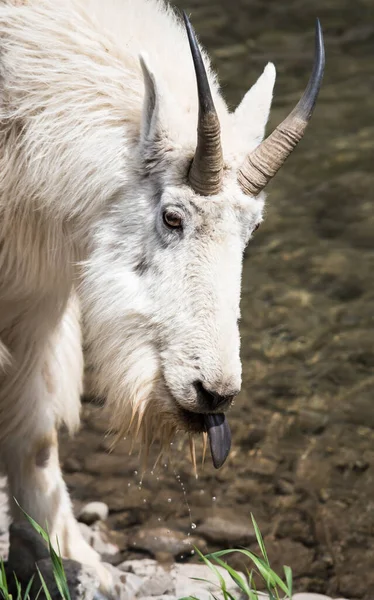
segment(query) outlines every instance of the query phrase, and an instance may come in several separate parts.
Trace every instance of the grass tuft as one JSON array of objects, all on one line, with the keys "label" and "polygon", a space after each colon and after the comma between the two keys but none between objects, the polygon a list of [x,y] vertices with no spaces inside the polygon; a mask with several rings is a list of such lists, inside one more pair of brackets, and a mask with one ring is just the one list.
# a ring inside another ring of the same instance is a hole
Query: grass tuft
[{"label": "grass tuft", "polygon": [[[250,600],[292,600],[292,571],[290,567],[284,565],[284,571],[285,581],[275,573],[271,567],[261,533],[252,514],[251,517],[261,554],[260,556],[244,548],[237,549],[225,550],[209,554],[205,556],[196,548],[194,549],[203,563],[208,566],[218,581],[215,585],[217,586],[220,597],[212,594],[212,598],[216,600],[238,600],[244,596]],[[249,560],[251,569],[247,569],[246,575],[244,576],[228,565],[222,558],[233,553],[239,553],[245,556]],[[237,586],[239,595],[235,597],[227,590],[227,586],[225,580],[215,565],[218,565],[226,571]],[[253,580],[256,573],[263,582],[266,592],[258,592]],[[179,600],[199,600],[192,596],[187,596]],[[212,582],[205,579],[205,582],[212,584]]]}]

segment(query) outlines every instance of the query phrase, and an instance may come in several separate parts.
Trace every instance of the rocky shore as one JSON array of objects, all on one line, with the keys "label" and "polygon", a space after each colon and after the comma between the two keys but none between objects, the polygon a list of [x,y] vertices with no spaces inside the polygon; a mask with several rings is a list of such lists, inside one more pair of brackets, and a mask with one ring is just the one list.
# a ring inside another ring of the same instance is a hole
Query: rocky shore
[{"label": "rocky shore", "polygon": [[[141,560],[127,560],[114,565],[109,562],[105,563],[113,576],[114,584],[114,597],[109,600],[178,600],[186,596],[193,596],[201,600],[212,600],[212,593],[217,594],[217,585],[209,568],[203,565],[177,563],[161,564],[154,559],[145,558]],[[9,582],[11,586],[13,572],[24,590],[35,572],[35,565],[40,570],[51,594],[53,600],[61,600],[53,575],[52,564],[48,550],[38,533],[27,523],[14,524],[9,527],[5,489],[5,479],[0,481],[0,556],[4,560]],[[118,558],[119,548],[109,541],[98,524],[108,516],[108,507],[104,503],[94,502],[84,507],[78,516],[82,530],[86,538],[103,556],[103,561]],[[72,560],[64,560],[64,567],[70,590],[72,600],[108,600],[99,591],[95,571]],[[173,539],[164,532],[164,538],[154,536],[154,544],[161,556],[173,551],[173,544],[186,545],[186,541]],[[223,569],[217,568],[227,584],[227,590],[233,594],[237,600],[244,598],[227,573]],[[294,595],[294,600],[331,600],[329,597],[316,594],[302,593]],[[40,585],[37,577],[30,591],[32,599],[37,596]],[[152,531],[152,535],[156,533],[160,536],[160,531]],[[212,533],[215,528],[212,521],[211,526]],[[144,534],[143,544],[147,543]],[[138,542],[142,545],[140,534]],[[217,521],[217,533],[220,526]]]}]

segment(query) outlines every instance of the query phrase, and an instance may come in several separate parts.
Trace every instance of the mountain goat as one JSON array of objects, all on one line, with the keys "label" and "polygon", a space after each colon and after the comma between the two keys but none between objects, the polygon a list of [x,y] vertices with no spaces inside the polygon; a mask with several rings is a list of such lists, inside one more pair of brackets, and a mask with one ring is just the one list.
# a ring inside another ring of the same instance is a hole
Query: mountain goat
[{"label": "mountain goat", "polygon": [[[177,430],[208,434],[213,462],[217,468],[223,464],[230,447],[230,431],[224,414],[242,386],[238,326],[242,256],[247,243],[263,217],[264,189],[302,137],[314,107],[323,74],[324,53],[321,29],[317,22],[314,69],[304,95],[289,116],[263,141],[275,79],[275,67],[270,63],[233,113],[228,112],[206,54],[201,51],[187,16],[184,21],[160,0],[0,0],[0,451],[11,494],[26,511],[58,538],[62,554],[97,566],[104,588],[110,584],[95,552],[82,540],[59,467],[57,429],[63,421],[72,432],[78,426],[82,375],[80,309],[84,315],[88,351],[97,376],[97,393],[106,397],[116,431],[138,437],[146,450],[156,437],[167,446]],[[21,516],[15,503],[11,502],[13,519]]]}]

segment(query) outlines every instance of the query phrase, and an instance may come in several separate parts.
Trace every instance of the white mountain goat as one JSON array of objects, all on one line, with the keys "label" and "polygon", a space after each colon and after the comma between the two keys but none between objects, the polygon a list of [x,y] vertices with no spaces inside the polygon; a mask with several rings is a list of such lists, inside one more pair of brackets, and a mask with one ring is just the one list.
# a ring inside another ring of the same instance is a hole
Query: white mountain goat
[{"label": "white mountain goat", "polygon": [[[301,100],[281,125],[263,142],[276,72],[271,63],[231,115],[221,96],[206,54],[202,55],[187,16],[184,22],[160,0],[0,0],[0,450],[11,494],[27,512],[59,539],[62,554],[97,566],[104,588],[110,585],[94,551],[81,539],[58,463],[57,428],[63,422],[73,431],[79,423],[82,364],[80,307],[85,318],[89,355],[97,376],[97,392],[106,398],[115,430],[138,437],[146,450],[155,438],[168,445],[177,430],[208,433],[214,466],[223,464],[230,447],[230,433],[224,414],[241,387],[238,326],[242,257],[245,246],[262,219],[265,187],[303,136],[320,88],[324,63],[322,32],[317,22],[315,60],[312,76]],[[12,502],[13,519],[22,517]]]}]

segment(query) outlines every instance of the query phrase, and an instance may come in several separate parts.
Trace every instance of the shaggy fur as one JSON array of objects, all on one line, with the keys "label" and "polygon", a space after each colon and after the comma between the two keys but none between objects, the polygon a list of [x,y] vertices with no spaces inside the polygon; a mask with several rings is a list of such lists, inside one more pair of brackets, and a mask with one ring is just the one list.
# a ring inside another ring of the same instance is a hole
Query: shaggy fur
[{"label": "shaggy fur", "polygon": [[[205,199],[192,192],[187,183],[188,169],[195,150],[198,106],[195,75],[184,27],[172,10],[157,0],[0,0],[0,448],[11,491],[23,508],[58,537],[63,554],[96,565],[104,588],[110,585],[107,574],[97,564],[97,556],[81,539],[59,467],[56,429],[62,421],[73,431],[78,426],[82,371],[80,307],[84,315],[90,359],[97,375],[97,391],[106,397],[113,424],[121,435],[127,430],[147,448],[156,436],[166,445],[177,430],[199,431],[199,413],[209,410],[198,397],[194,383],[201,380],[207,388],[228,397],[239,391],[241,375],[238,326],[242,253],[254,229],[262,220],[264,197],[250,198],[242,193],[237,182],[237,170],[247,152],[262,140],[271,102],[275,71],[270,63],[234,113],[229,114],[205,55],[217,111],[221,122],[225,169],[223,190],[219,195]],[[183,221],[183,229],[169,229],[162,218],[165,211],[177,213]],[[12,503],[13,517],[21,517]]]}]

